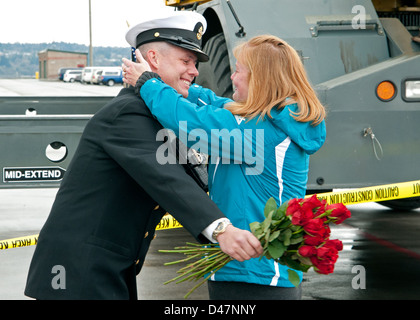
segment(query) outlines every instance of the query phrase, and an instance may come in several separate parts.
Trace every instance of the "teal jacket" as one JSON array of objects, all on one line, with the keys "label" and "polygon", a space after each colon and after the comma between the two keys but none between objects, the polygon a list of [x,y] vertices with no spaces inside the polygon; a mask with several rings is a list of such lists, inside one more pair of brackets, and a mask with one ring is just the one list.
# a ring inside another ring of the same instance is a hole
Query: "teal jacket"
[{"label": "teal jacket", "polygon": [[[140,89],[141,96],[152,113],[164,127],[172,130],[188,146],[210,155],[209,170],[209,193],[211,198],[236,227],[249,230],[249,223],[264,220],[263,208],[268,199],[274,196],[278,205],[292,198],[303,198],[305,195],[309,164],[309,155],[317,151],[324,143],[326,136],[325,122],[315,126],[305,122],[297,122],[291,115],[291,111],[297,111],[297,104],[292,104],[280,109],[272,109],[271,114],[272,118],[266,117],[262,119],[247,119],[234,115],[223,106],[231,100],[217,96],[210,90],[194,84],[190,87],[188,99],[185,99],[172,88],[158,79],[149,79]],[[262,261],[258,258],[242,262],[232,261],[212,276],[213,281],[236,281],[283,287],[293,287],[288,278],[288,268],[264,257]],[[298,272],[301,278],[303,273]]]}]

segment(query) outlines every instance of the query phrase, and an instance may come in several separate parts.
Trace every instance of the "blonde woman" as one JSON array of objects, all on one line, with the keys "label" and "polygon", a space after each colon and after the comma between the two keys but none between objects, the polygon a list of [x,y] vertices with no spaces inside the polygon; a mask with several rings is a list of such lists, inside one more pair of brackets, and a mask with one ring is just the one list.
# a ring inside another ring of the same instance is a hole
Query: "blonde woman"
[{"label": "blonde woman", "polygon": [[[326,136],[325,121],[325,110],[308,81],[304,68],[296,51],[284,41],[272,35],[256,36],[235,48],[236,69],[231,78],[235,89],[232,100],[216,96],[213,92],[192,83],[187,94],[181,95],[160,80],[158,75],[154,73],[158,59],[148,59],[148,65],[137,52],[141,61],[138,65],[124,59],[125,81],[136,86],[137,91],[152,113],[164,127],[172,130],[190,147],[209,153],[209,187],[210,197],[226,215],[236,227],[248,229],[251,222],[264,220],[263,208],[269,198],[274,196],[278,205],[292,198],[301,198],[305,196],[310,154],[315,153],[323,144]],[[301,299],[301,288],[293,286],[289,281],[286,267],[264,257],[241,262],[234,260],[212,276],[208,284],[211,299]],[[186,83],[191,79],[181,77],[178,81]],[[147,58],[153,56],[146,53]]]}]

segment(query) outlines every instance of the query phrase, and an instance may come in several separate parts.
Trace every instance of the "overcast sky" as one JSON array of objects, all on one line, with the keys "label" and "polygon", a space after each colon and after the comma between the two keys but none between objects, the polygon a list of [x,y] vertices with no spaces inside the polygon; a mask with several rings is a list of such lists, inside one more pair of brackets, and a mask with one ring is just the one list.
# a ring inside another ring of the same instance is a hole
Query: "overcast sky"
[{"label": "overcast sky", "polygon": [[[62,42],[68,42],[89,45],[89,0],[0,0],[0,43],[13,43],[18,42],[23,43]],[[149,17],[161,10],[174,10],[165,6],[165,0],[91,0],[92,10],[92,38],[93,46],[113,46],[124,47],[128,45],[124,37],[128,29],[126,20],[132,26],[145,17]]]}]

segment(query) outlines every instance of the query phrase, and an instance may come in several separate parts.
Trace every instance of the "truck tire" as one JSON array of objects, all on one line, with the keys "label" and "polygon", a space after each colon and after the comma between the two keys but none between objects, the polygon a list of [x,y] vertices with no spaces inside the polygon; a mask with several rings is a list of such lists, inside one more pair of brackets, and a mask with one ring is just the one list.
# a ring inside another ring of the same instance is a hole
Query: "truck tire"
[{"label": "truck tire", "polygon": [[107,83],[108,86],[114,86],[115,82],[115,81],[111,79],[111,81],[110,79]]},{"label": "truck tire", "polygon": [[231,72],[228,51],[224,35],[222,32],[208,39],[203,49],[209,56],[209,61],[205,63],[199,63],[198,69],[199,75],[196,79],[196,83],[204,87],[212,90],[216,95],[224,97],[232,98],[233,90],[231,79],[230,80]]}]

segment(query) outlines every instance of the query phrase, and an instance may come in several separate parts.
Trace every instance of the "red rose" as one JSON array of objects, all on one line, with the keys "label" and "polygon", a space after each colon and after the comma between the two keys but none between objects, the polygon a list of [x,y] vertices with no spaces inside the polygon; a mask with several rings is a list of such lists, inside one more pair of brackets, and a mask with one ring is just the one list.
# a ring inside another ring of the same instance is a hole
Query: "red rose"
[{"label": "red rose", "polygon": [[315,256],[311,256],[310,259],[313,265],[316,272],[322,274],[328,274],[333,273],[334,269],[334,263],[328,260],[321,260],[317,257]]},{"label": "red rose", "polygon": [[304,243],[305,245],[314,246],[318,246],[326,240],[324,237],[320,236],[314,236],[306,234],[305,236],[304,234]]},{"label": "red rose", "polygon": [[311,209],[306,207],[303,207],[301,204],[303,200],[301,199],[291,199],[288,204],[288,206],[286,210],[286,215],[291,216],[292,218],[292,224],[302,226],[308,222],[308,221],[314,217],[314,215]]},{"label": "red rose", "polygon": [[335,263],[338,258],[338,249],[339,245],[337,241],[332,240],[328,240],[322,247],[316,249],[316,255],[309,258],[314,266],[316,272],[323,274],[328,274],[333,272]]},{"label": "red rose", "polygon": [[295,211],[292,215],[292,223],[295,225],[303,226],[304,225],[311,219],[315,216],[311,210],[303,210],[303,207],[302,210],[298,211]]},{"label": "red rose", "polygon": [[298,253],[303,257],[308,257],[316,255],[317,251],[315,247],[306,245],[302,245],[298,250]]},{"label": "red rose", "polygon": [[314,214],[315,217],[317,217],[324,213],[325,211],[325,205],[322,205],[322,206],[318,208],[316,212]]},{"label": "red rose", "polygon": [[294,198],[289,201],[286,211],[286,215],[291,216],[289,215],[293,215],[295,212],[299,212],[301,208],[301,206],[299,202],[300,199],[298,199]]},{"label": "red rose", "polygon": [[323,227],[323,221],[319,219],[312,219],[304,226],[304,230],[310,234],[314,236],[318,234]]},{"label": "red rose", "polygon": [[303,204],[307,204],[312,206],[312,208],[320,207],[322,204],[321,200],[318,199],[316,195],[317,194],[315,194],[310,197],[303,199]]},{"label": "red rose", "polygon": [[327,223],[325,225],[322,219],[310,219],[303,227],[304,228],[305,232],[312,236],[317,237],[323,237],[321,238],[326,239],[329,237],[330,233],[330,229]]},{"label": "red rose", "polygon": [[311,209],[312,210],[316,208],[323,207],[326,205],[318,199],[316,195],[314,195],[308,198],[303,199],[302,203],[302,207],[306,207]]},{"label": "red rose", "polygon": [[327,206],[326,210],[332,210],[331,214],[329,216],[333,223],[338,224],[342,223],[345,220],[351,217],[351,213],[347,208],[346,206],[341,203],[336,203],[338,204],[332,204]]},{"label": "red rose", "polygon": [[316,253],[317,257],[321,260],[327,261],[331,263],[335,263],[337,261],[338,257],[338,250],[333,247],[324,246],[318,248]]},{"label": "red rose", "polygon": [[327,241],[324,245],[324,246],[334,248],[338,251],[344,250],[343,249],[343,245],[342,241],[341,241],[337,239],[332,239],[334,240],[327,240]]}]

